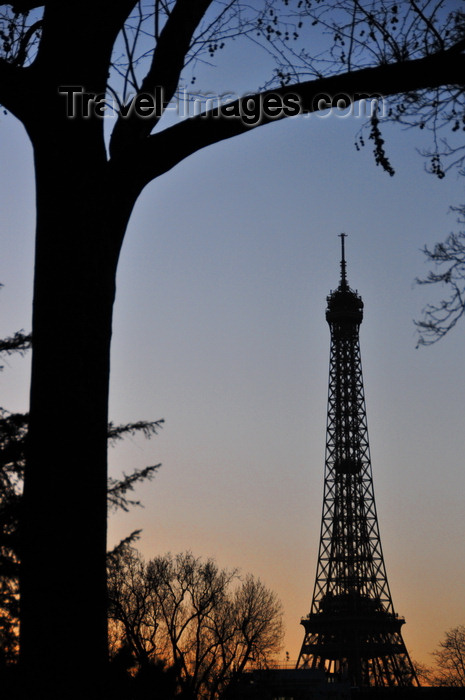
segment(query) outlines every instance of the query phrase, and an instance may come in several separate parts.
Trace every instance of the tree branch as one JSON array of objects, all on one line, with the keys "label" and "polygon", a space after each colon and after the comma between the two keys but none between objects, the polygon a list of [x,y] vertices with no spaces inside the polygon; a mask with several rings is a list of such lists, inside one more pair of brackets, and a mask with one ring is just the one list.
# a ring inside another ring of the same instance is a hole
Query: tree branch
[{"label": "tree branch", "polygon": [[129,499],[126,492],[134,490],[134,486],[147,479],[150,480],[154,477],[155,471],[159,469],[162,464],[159,464],[139,469],[134,470],[132,474],[128,475],[124,474],[122,480],[116,480],[110,477],[108,478],[107,499],[108,506],[114,510],[121,509],[127,513],[132,506],[142,506],[141,502],[138,500]]},{"label": "tree branch", "polygon": [[344,96],[354,102],[363,98],[387,97],[392,95],[434,88],[443,85],[465,85],[465,56],[450,50],[419,59],[369,68],[264,91],[208,111],[180,122],[143,140],[125,162],[125,167],[130,166],[131,179],[134,187],[141,189],[153,179],[169,170],[190,155],[207,146],[250,131],[256,127],[271,123],[290,115],[283,113],[274,119],[261,113],[257,123],[249,124],[241,117],[226,116],[226,114],[243,113],[244,100],[263,101],[273,95],[283,99],[291,94],[298,95],[301,113],[310,113],[329,107],[328,101],[337,96]]},{"label": "tree branch", "polygon": [[0,104],[17,117],[22,120],[25,114],[25,110],[30,109],[30,103],[31,97],[28,90],[27,70],[13,65],[4,59],[0,58]]},{"label": "tree branch", "polygon": [[[463,316],[465,311],[465,231],[449,234],[445,242],[436,244],[433,250],[424,247],[423,251],[429,261],[434,262],[437,268],[442,267],[439,271],[430,271],[425,279],[416,279],[416,283],[422,285],[438,283],[442,286],[446,286],[449,291],[449,298],[443,299],[435,304],[428,304],[423,310],[423,320],[414,322],[419,334],[418,346],[426,346],[435,343],[447,334]],[[463,212],[464,207],[458,209]]]},{"label": "tree branch", "polygon": [[213,0],[177,0],[160,34],[154,51],[150,68],[140,87],[140,94],[154,94],[156,90],[160,90],[157,107],[152,118],[141,119],[131,110],[126,118],[120,116],[113,130],[110,143],[110,153],[114,153],[150,133],[160,118],[166,104],[171,100],[176,90],[193,35],[199,23]]},{"label": "tree branch", "polygon": [[5,338],[0,340],[0,355],[3,354],[9,355],[16,352],[22,355],[32,347],[32,334],[26,334],[22,331],[18,331],[11,337]]},{"label": "tree branch", "polygon": [[16,0],[16,2],[10,3],[1,3],[4,4],[12,4],[12,8],[14,12],[22,13],[26,13],[33,9],[45,6],[45,0]]},{"label": "tree branch", "polygon": [[[58,85],[74,80],[80,80],[83,87],[88,91],[105,92],[108,76],[108,70],[115,41],[125,22],[138,0],[83,0],[71,2],[45,2],[42,36],[35,64],[38,71],[36,78],[44,86],[48,84],[54,95]],[[83,52],[83,38],[85,42],[85,49]]]},{"label": "tree branch", "polygon": [[[148,439],[157,433],[160,428],[163,427],[164,419],[160,419],[156,421],[140,421],[128,424],[116,425],[116,426],[111,422],[109,422],[107,436],[109,441],[114,444],[118,440],[123,438],[128,435],[134,435],[140,432]],[[1,342],[0,344],[0,353],[1,351]]]}]

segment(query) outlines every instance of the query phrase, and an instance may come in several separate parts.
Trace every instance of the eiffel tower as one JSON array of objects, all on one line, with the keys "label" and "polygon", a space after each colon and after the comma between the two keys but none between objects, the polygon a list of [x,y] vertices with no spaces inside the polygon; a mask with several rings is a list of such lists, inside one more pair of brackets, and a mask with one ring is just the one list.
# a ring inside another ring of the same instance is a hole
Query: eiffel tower
[{"label": "eiffel tower", "polygon": [[297,668],[320,668],[340,679],[348,680],[352,686],[410,686],[419,684],[401,634],[401,628],[405,621],[395,613],[386,573],[378,525],[373,486],[358,330],[363,319],[363,302],[358,293],[350,288],[347,281],[344,245],[345,234],[341,234],[341,278],[338,288],[327,297],[326,319],[330,327],[331,339],[324,491],[320,544],[313,598],[309,615],[302,619],[305,635],[297,664]]}]

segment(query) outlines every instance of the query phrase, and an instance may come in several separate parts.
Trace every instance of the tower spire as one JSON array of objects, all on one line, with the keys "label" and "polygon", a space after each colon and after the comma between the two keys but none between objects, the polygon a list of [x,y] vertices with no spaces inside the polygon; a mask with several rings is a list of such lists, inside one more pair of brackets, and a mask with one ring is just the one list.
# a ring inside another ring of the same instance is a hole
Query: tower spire
[{"label": "tower spire", "polygon": [[341,261],[340,265],[341,269],[341,276],[340,287],[342,291],[348,289],[348,285],[346,275],[346,271],[345,248],[345,243],[344,239],[348,236],[344,233],[340,233],[339,236],[341,240]]},{"label": "tower spire", "polygon": [[297,664],[299,668],[319,668],[340,678],[349,680],[353,686],[402,686],[419,685],[401,634],[401,628],[405,621],[395,613],[386,573],[377,519],[369,445],[358,329],[363,319],[363,300],[347,283],[344,243],[345,234],[341,234],[341,281],[339,287],[328,296],[326,314],[331,336],[324,491],[321,532],[316,577],[310,614],[301,621],[306,632]]}]

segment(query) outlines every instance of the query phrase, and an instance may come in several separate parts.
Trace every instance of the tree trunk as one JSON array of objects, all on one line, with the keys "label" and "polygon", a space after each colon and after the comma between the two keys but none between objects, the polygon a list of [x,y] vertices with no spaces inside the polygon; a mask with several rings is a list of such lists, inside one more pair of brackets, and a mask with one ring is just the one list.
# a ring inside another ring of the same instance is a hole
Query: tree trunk
[{"label": "tree trunk", "polygon": [[131,208],[122,198],[111,179],[101,142],[97,147],[85,126],[73,125],[70,120],[67,128],[77,132],[63,138],[51,129],[48,136],[34,139],[37,192],[37,228],[33,314],[33,348],[29,431],[22,525],[21,626],[21,658],[26,684],[24,698],[80,698],[106,698],[104,689],[107,655],[106,550],[107,429],[111,331],[117,258]]}]

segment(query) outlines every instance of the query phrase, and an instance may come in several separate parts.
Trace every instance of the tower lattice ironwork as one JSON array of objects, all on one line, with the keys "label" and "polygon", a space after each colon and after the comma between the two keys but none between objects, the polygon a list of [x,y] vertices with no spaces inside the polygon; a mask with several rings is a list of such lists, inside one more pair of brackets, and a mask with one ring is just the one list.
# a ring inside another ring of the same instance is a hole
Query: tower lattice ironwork
[{"label": "tower lattice ironwork", "polygon": [[419,685],[401,634],[401,628],[405,621],[395,613],[387,578],[380,538],[373,486],[358,330],[363,319],[363,302],[358,293],[350,288],[347,281],[344,248],[345,234],[341,234],[341,278],[338,288],[328,296],[326,315],[331,334],[325,473],[321,533],[315,585],[310,613],[302,621],[306,633],[296,666],[321,668],[351,682],[355,686],[400,686]]}]

